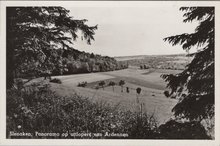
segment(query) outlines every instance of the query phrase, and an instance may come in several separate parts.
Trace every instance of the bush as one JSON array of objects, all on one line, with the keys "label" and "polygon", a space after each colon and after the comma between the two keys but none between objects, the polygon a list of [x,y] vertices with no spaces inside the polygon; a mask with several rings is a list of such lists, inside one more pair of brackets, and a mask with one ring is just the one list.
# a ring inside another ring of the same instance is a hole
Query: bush
[{"label": "bush", "polygon": [[136,88],[137,95],[138,94],[142,93],[141,92],[141,88],[140,87]]},{"label": "bush", "polygon": [[104,87],[106,83],[104,82],[106,81],[101,81],[97,84],[103,88],[104,91]]},{"label": "bush", "polygon": [[164,91],[164,95],[167,97],[171,96],[170,95],[169,91],[165,90],[167,91]]},{"label": "bush", "polygon": [[84,82],[78,83],[78,85],[76,86],[81,87],[86,87],[87,86],[87,82],[86,81]]},{"label": "bush", "polygon": [[52,79],[51,78],[50,82],[61,84],[62,84],[62,81],[60,79],[56,78]]},{"label": "bush", "polygon": [[[89,99],[81,97],[77,95],[68,98],[66,97],[58,97],[50,90],[48,84],[40,87],[34,87],[30,92],[15,90],[11,90],[7,91],[7,138],[29,138],[27,137],[10,137],[9,133],[10,131],[19,132],[26,132],[35,133],[36,131],[46,133],[56,133],[66,132],[70,133],[74,132],[85,133],[101,133],[102,135],[98,137],[93,136],[87,137],[75,137],[68,135],[68,137],[55,136],[51,137],[38,137],[33,134],[30,138],[144,138],[144,139],[157,137],[157,125],[156,121],[153,116],[150,116],[145,113],[140,113],[128,111],[124,111],[120,109],[120,106],[114,106],[107,104],[103,102],[91,102]],[[129,134],[125,137],[123,136],[115,137],[111,137],[105,136],[105,132],[112,133],[124,133]]]},{"label": "bush", "polygon": [[144,69],[149,69],[150,67],[148,65],[144,64]]}]

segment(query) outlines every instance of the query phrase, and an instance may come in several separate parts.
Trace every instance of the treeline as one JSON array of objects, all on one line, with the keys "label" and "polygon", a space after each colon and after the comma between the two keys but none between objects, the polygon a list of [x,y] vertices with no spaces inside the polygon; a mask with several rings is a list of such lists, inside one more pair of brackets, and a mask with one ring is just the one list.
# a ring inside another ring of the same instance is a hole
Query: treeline
[{"label": "treeline", "polygon": [[[65,68],[63,73],[66,74],[83,73],[96,72],[115,71],[114,70],[124,69],[128,67],[128,66],[126,63],[118,62],[113,58],[106,56],[96,55],[92,53],[90,54],[91,53],[82,52],[74,50],[65,50],[63,53],[63,58],[64,56],[63,63],[65,67]],[[55,72],[54,72],[55,74],[57,73]]]},{"label": "treeline", "polygon": [[[72,48],[73,49],[56,49],[50,50],[49,55],[48,59],[45,59],[44,63],[42,64],[39,63],[38,67],[36,67],[38,63],[32,64],[23,64],[23,69],[19,69],[17,72],[17,76],[20,77],[36,77],[45,76],[45,74],[54,75],[61,75],[74,74],[83,73],[100,72],[111,71],[123,69],[128,68],[128,64],[124,62],[118,61],[117,61],[113,58],[106,56],[97,55],[93,53],[88,53],[79,51]],[[30,67],[33,65],[35,67]]]}]

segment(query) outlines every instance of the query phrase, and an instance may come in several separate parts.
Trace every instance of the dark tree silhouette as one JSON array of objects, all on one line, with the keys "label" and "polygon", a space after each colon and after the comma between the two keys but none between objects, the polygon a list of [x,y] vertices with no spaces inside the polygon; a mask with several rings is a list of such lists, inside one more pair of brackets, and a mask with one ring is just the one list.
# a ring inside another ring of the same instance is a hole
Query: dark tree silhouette
[{"label": "dark tree silhouette", "polygon": [[77,86],[80,87],[86,87],[87,85],[87,81],[84,81],[80,83],[79,82]]},{"label": "dark tree silhouette", "polygon": [[141,92],[141,88],[139,86],[136,90],[137,94],[140,94]]},{"label": "dark tree silhouette", "polygon": [[119,86],[121,86],[121,92],[123,92],[123,86],[125,85],[125,81],[124,80],[120,80],[119,82]]},{"label": "dark tree silhouette", "polygon": [[109,84],[109,86],[112,86],[113,90],[114,93],[114,86],[117,84],[113,81],[110,81]]},{"label": "dark tree silhouette", "polygon": [[129,93],[130,92],[129,87],[126,87],[126,92]]},{"label": "dark tree silhouette", "polygon": [[101,81],[100,83],[99,81],[99,87],[100,85],[103,89],[104,91],[104,85],[106,84],[105,81]]},{"label": "dark tree silhouette", "polygon": [[171,92],[170,97],[172,94],[176,94],[176,97],[179,97],[179,101],[173,109],[176,117],[181,118],[186,118],[190,120],[201,120],[205,118],[209,118],[214,116],[214,39],[214,7],[181,7],[180,10],[185,12],[183,16],[186,18],[182,22],[191,22],[195,20],[199,21],[199,25],[196,27],[195,32],[190,34],[186,33],[179,35],[168,37],[164,39],[173,45],[181,44],[184,50],[189,50],[193,47],[197,45],[198,49],[197,53],[189,54],[194,56],[193,60],[186,67],[184,71],[178,74],[174,75],[161,75],[168,83],[167,87],[171,88]]},{"label": "dark tree silhouette", "polygon": [[144,66],[140,65],[140,69],[143,69],[143,67]]},{"label": "dark tree silhouette", "polygon": [[167,97],[169,97],[169,91],[165,90],[167,91],[164,91],[164,95]]},{"label": "dark tree silhouette", "polygon": [[7,34],[6,38],[7,44],[6,49],[7,47],[7,88],[11,88],[13,85],[15,76],[17,71],[22,72],[29,71],[37,72],[37,70],[52,70],[52,65],[51,60],[54,55],[53,49],[58,47],[64,49],[71,49],[70,44],[73,44],[74,40],[78,37],[76,31],[81,30],[84,39],[85,39],[89,45],[93,39],[94,41],[94,36],[97,26],[89,26],[85,24],[88,20],[76,20],[69,16],[69,11],[62,7],[7,7],[7,17],[6,15],[7,23]]}]

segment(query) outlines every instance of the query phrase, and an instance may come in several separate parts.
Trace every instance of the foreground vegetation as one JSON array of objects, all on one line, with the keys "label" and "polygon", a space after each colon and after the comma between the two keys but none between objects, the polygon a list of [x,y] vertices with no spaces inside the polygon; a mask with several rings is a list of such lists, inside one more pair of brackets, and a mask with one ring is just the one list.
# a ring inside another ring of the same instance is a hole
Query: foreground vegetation
[{"label": "foreground vegetation", "polygon": [[[156,121],[153,116],[148,115],[145,113],[141,113],[128,111],[124,111],[120,110],[120,106],[111,106],[107,104],[102,102],[96,103],[92,102],[86,98],[81,97],[77,95],[70,97],[59,97],[54,94],[49,88],[49,84],[45,84],[41,86],[37,85],[26,87],[22,90],[19,91],[15,89],[7,92],[8,97],[7,100],[7,138],[19,138],[17,137],[10,137],[10,131],[19,132],[28,132],[32,133],[39,132],[54,133],[58,132],[59,133],[66,132],[71,133],[75,132],[84,133],[102,133],[103,136],[97,137],[65,137],[68,138],[108,138],[104,136],[106,132],[111,133],[123,133],[128,135],[125,137],[119,136],[110,138],[152,138],[156,137],[157,129],[157,125]],[[37,137],[33,135],[29,138],[66,138],[64,137]],[[22,137],[27,138],[29,137]]]},{"label": "foreground vegetation", "polygon": [[[119,138],[145,139],[166,138],[209,138],[206,134],[205,129],[194,122],[193,126],[183,126],[179,123],[170,124],[170,123],[159,126],[153,115],[149,115],[141,111],[129,111],[121,110],[119,105],[112,105],[102,102],[93,102],[86,98],[78,96],[76,94],[70,97],[60,97],[58,96],[50,90],[50,84],[45,84],[36,83],[19,89],[12,89],[7,91],[7,138],[90,138],[112,138],[110,139]],[[23,133],[22,132],[28,133],[31,135],[21,136],[16,136],[12,133]],[[194,130],[187,131],[194,126]],[[49,133],[53,135],[43,135]],[[61,135],[63,133],[67,134],[69,135]],[[73,135],[75,133],[79,133],[77,134]]]}]

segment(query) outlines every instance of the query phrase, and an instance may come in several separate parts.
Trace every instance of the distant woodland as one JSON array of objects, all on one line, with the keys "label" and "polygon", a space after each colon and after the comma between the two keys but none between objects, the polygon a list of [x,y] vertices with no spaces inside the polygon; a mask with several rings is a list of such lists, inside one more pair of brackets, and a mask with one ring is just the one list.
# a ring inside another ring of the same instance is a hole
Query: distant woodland
[{"label": "distant woodland", "polygon": [[[72,48],[72,49],[65,50],[61,49],[56,49],[50,50],[52,55],[49,58],[44,64],[40,64],[39,62],[35,62],[31,64],[23,63],[17,71],[16,75],[19,77],[29,78],[42,76],[46,73],[52,75],[62,75],[73,74],[84,73],[99,72],[112,71],[122,69],[124,69],[128,67],[127,63],[121,61],[117,61],[113,58],[107,56],[95,55],[97,54],[82,52],[77,50]],[[42,66],[50,66],[49,70],[48,68],[43,69],[41,69],[45,67]],[[39,64],[42,68],[36,68],[36,66],[39,66]]]}]

